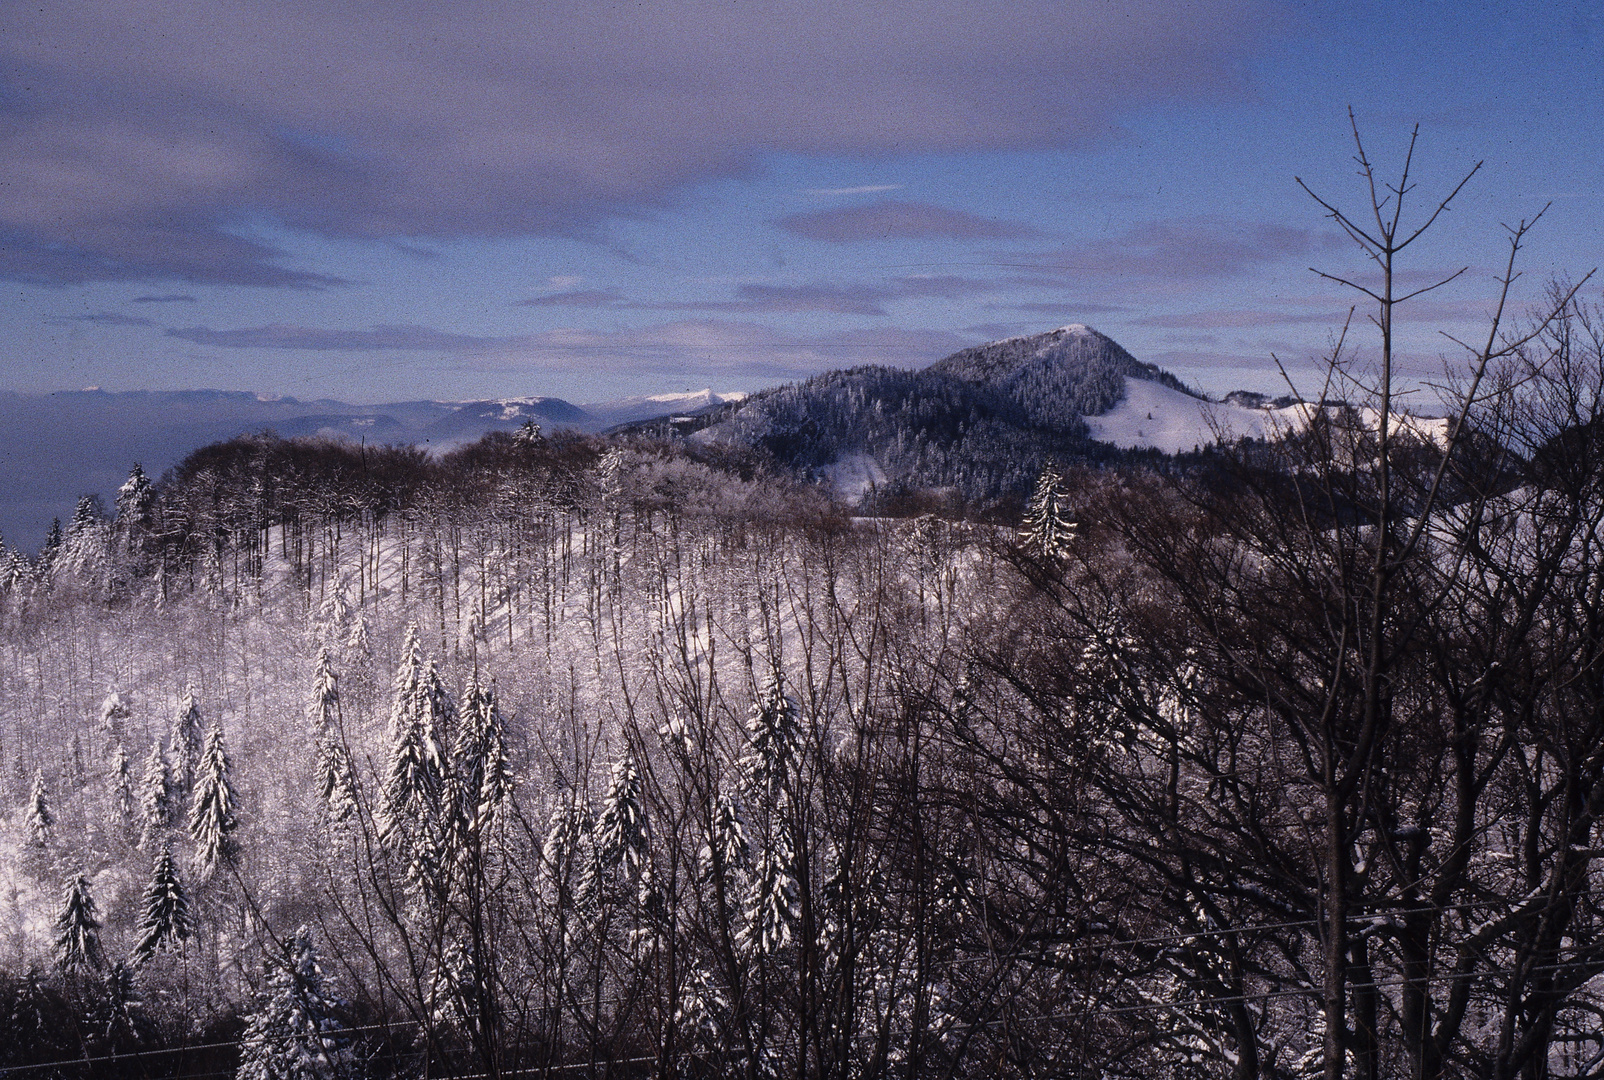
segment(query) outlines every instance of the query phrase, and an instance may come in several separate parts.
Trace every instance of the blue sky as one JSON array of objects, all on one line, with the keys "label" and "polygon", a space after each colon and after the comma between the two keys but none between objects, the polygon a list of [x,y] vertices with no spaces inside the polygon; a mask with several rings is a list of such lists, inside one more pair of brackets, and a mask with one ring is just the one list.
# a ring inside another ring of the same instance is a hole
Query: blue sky
[{"label": "blue sky", "polygon": [[1362,207],[1346,110],[1352,105],[1372,156],[1389,176],[1418,121],[1416,208],[1424,212],[1480,160],[1482,169],[1405,264],[1416,281],[1469,266],[1464,277],[1405,312],[1403,343],[1412,376],[1432,379],[1489,308],[1510,225],[1551,205],[1522,255],[1522,306],[1554,275],[1582,276],[1604,258],[1604,13],[1597,4],[1157,2],[919,0],[565,5],[489,0],[458,3],[64,0],[44,6],[7,3],[0,17],[0,362],[12,390],[222,388],[363,402],[547,394],[583,401],[704,387],[748,390],[852,363],[922,364],[978,341],[1084,321],[1205,390],[1278,389],[1273,355],[1306,380],[1353,299],[1308,270],[1360,271],[1360,259],[1295,183],[1296,176],[1343,206]]}]

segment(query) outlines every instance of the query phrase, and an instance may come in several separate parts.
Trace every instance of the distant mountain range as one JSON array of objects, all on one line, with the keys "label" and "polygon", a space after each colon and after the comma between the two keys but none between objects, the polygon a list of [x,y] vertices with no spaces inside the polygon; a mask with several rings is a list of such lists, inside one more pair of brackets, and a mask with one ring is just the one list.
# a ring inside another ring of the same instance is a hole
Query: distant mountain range
[{"label": "distant mountain range", "polygon": [[578,405],[551,396],[461,402],[423,400],[360,406],[329,399],[308,401],[236,391],[209,390],[109,392],[93,389],[37,395],[0,392],[0,536],[31,551],[43,540],[53,517],[68,518],[79,495],[98,492],[108,503],[136,461],[154,478],[195,448],[244,433],[271,429],[284,437],[324,435],[382,444],[408,442],[444,448],[475,440],[490,430],[515,430],[530,420],[546,428],[565,427],[594,432],[653,416],[717,406],[742,396],[701,391]]},{"label": "distant mountain range", "polygon": [[155,477],[195,448],[243,433],[272,429],[284,437],[321,435],[378,443],[414,443],[442,449],[469,442],[492,430],[515,430],[527,422],[586,431],[629,430],[758,450],[852,501],[938,489],[983,502],[1016,497],[1028,488],[1046,461],[1109,462],[1137,452],[1181,453],[1214,441],[1217,433],[1264,435],[1278,420],[1276,407],[1291,404],[1245,393],[1212,403],[1166,371],[1136,359],[1112,339],[1081,324],[965,349],[918,371],[874,366],[831,372],[748,396],[699,391],[576,405],[550,396],[459,402],[425,400],[369,405],[265,397],[246,392],[209,390],[109,393],[94,389],[35,396],[0,392],[0,527],[6,540],[32,550],[42,540],[53,517],[67,518],[78,495],[94,491],[109,501],[135,461]]}]

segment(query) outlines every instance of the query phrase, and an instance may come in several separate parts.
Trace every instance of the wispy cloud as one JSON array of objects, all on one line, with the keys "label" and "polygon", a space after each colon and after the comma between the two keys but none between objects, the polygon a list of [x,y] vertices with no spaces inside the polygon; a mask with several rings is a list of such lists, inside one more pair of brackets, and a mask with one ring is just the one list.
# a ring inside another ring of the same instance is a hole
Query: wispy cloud
[{"label": "wispy cloud", "polygon": [[199,326],[167,329],[167,336],[201,345],[230,348],[363,352],[374,351],[419,351],[458,353],[506,346],[524,339],[475,336],[448,332],[418,325],[382,325],[363,330],[318,328],[287,324],[274,324],[265,326],[222,330]]},{"label": "wispy cloud", "polygon": [[901,189],[905,185],[897,184],[874,184],[851,187],[803,189],[805,194],[837,196],[871,194],[880,193]]},{"label": "wispy cloud", "polygon": [[166,294],[162,295],[143,295],[132,298],[131,303],[157,303],[198,302],[198,298],[188,294]]},{"label": "wispy cloud", "polygon": [[1017,264],[1036,268],[1036,274],[1021,277],[1022,284],[1033,280],[1150,278],[1178,282],[1235,277],[1294,257],[1305,258],[1351,246],[1340,234],[1262,222],[1204,218],[1171,219],[1143,224],[1119,236],[1072,245],[1050,252],[1020,256]]},{"label": "wispy cloud", "polygon": [[121,327],[150,327],[158,325],[150,319],[113,312],[97,312],[66,316],[51,321],[59,323],[85,323]]},{"label": "wispy cloud", "polygon": [[865,205],[789,214],[777,219],[775,224],[783,230],[808,239],[832,243],[849,243],[892,240],[962,240],[1021,239],[1036,235],[1036,230],[1027,225],[996,220],[928,203],[897,200],[884,200]]},{"label": "wispy cloud", "polygon": [[807,283],[797,284],[743,283],[736,285],[734,298],[685,301],[641,301],[629,299],[616,289],[599,290],[595,289],[556,293],[520,301],[520,305],[550,308],[580,308],[649,311],[713,312],[747,314],[776,313],[807,313],[879,316],[886,315],[885,304],[900,298],[923,297],[954,298],[982,293],[996,287],[990,282],[953,275],[912,275],[892,278],[882,283]]}]

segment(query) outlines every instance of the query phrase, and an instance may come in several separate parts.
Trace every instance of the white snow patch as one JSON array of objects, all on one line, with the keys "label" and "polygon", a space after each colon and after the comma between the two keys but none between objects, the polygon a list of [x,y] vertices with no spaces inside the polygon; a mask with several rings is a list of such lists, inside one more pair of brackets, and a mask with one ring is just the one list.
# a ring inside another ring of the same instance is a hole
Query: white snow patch
[{"label": "white snow patch", "polygon": [[877,461],[867,453],[857,452],[842,456],[821,470],[823,477],[837,499],[850,504],[859,502],[878,485],[886,483],[886,475]]},{"label": "white snow patch", "polygon": [[1303,423],[1306,407],[1297,405],[1281,409],[1263,409],[1204,401],[1150,380],[1125,378],[1125,396],[1110,412],[1085,418],[1092,439],[1125,448],[1154,448],[1170,454],[1193,451],[1218,441],[1244,437],[1265,438]]},{"label": "white snow patch", "polygon": [[[1106,414],[1085,417],[1091,439],[1126,448],[1155,448],[1169,454],[1190,452],[1220,441],[1230,442],[1240,438],[1273,438],[1306,425],[1317,406],[1301,403],[1279,408],[1263,408],[1200,400],[1156,382],[1126,377],[1124,398]],[[1391,423],[1423,440],[1440,446],[1446,442],[1450,421],[1444,418],[1419,417],[1395,412]],[[1379,411],[1367,408],[1359,410],[1359,420],[1373,428],[1379,423]]]}]

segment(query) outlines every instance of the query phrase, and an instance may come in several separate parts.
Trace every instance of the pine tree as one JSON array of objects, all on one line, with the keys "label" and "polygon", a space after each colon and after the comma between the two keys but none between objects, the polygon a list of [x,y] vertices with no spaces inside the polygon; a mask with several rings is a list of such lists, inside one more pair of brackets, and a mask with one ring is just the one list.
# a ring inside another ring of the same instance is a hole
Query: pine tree
[{"label": "pine tree", "polygon": [[462,827],[468,836],[481,836],[491,828],[511,794],[512,780],[508,758],[505,723],[497,707],[493,691],[481,687],[473,680],[465,693],[461,720],[452,753],[452,771],[456,787],[457,811]]},{"label": "pine tree", "polygon": [[351,1055],[335,1014],[340,1003],[321,967],[309,927],[303,926],[283,946],[281,954],[267,961],[267,978],[241,1040],[241,1057],[235,1080],[328,1080],[351,1073]]},{"label": "pine tree", "polygon": [[68,973],[98,968],[104,963],[98,934],[101,924],[97,917],[96,905],[90,893],[88,879],[80,872],[68,879],[61,910],[54,924],[55,933],[54,950],[55,962],[60,969]]},{"label": "pine tree", "polygon": [[128,755],[121,741],[114,744],[109,767],[110,802],[124,829],[130,829],[135,823],[137,808],[133,779],[130,772]]},{"label": "pine tree", "polygon": [[24,815],[24,823],[28,833],[28,843],[38,851],[48,848],[55,819],[54,811],[50,804],[49,793],[41,769],[36,769]]},{"label": "pine tree", "polygon": [[392,706],[387,731],[388,761],[379,814],[382,837],[386,842],[398,841],[409,835],[412,813],[425,777],[419,718],[415,713],[425,670],[417,625],[413,622],[407,628],[392,693]]},{"label": "pine tree", "polygon": [[340,696],[337,678],[326,648],[320,649],[307,711],[308,723],[315,746],[314,774],[327,820],[338,825],[355,816],[357,796],[355,774],[348,749],[343,740],[339,710]]},{"label": "pine tree", "polygon": [[728,882],[750,866],[751,848],[747,826],[739,800],[732,796],[721,793],[715,803],[707,841],[700,850],[700,861],[703,880],[712,880],[715,872],[723,872]]},{"label": "pine tree", "polygon": [[210,880],[220,867],[230,864],[237,855],[237,844],[233,835],[238,826],[235,810],[236,798],[230,776],[230,763],[225,751],[221,727],[215,724],[208,733],[197,776],[194,795],[189,815],[189,832],[196,845],[193,864],[198,879],[203,882]]},{"label": "pine tree", "polygon": [[196,773],[203,748],[203,723],[194,687],[187,688],[171,726],[169,737],[169,749],[171,756],[171,782],[180,798],[187,798],[193,790]]},{"label": "pine tree", "polygon": [[152,1027],[139,1008],[142,1003],[138,995],[134,971],[124,960],[117,960],[111,964],[101,985],[100,993],[88,1015],[94,1040],[107,1050],[118,1052],[136,1047],[147,1039]]},{"label": "pine tree", "polygon": [[124,733],[125,722],[131,717],[131,709],[127,698],[122,693],[112,692],[103,699],[100,710],[98,726],[102,733],[111,738],[120,738]]},{"label": "pine tree", "polygon": [[747,745],[740,762],[740,767],[747,790],[766,800],[772,801],[782,793],[795,767],[800,754],[801,734],[796,704],[784,691],[783,678],[776,672],[769,680],[751,707],[747,721]]},{"label": "pine tree", "polygon": [[645,864],[648,839],[641,778],[632,758],[626,755],[614,765],[609,783],[603,797],[601,812],[596,821],[594,835],[596,866],[609,875],[617,872],[631,877],[637,875]]},{"label": "pine tree", "polygon": [[772,955],[793,941],[799,920],[797,883],[794,872],[795,857],[786,829],[777,827],[759,858],[754,873],[746,911],[746,922],[741,939],[746,948],[759,955]]},{"label": "pine tree", "polygon": [[139,788],[138,820],[141,848],[148,848],[155,837],[172,824],[176,801],[167,762],[158,739],[153,744],[144,766]]},{"label": "pine tree", "polygon": [[140,919],[136,929],[138,937],[132,956],[135,965],[145,964],[160,951],[179,950],[194,934],[187,896],[179,876],[170,846],[165,845],[154,859],[151,878],[143,894]]},{"label": "pine tree", "polygon": [[1077,530],[1070,507],[1068,494],[1063,478],[1056,468],[1049,464],[1040,475],[1028,505],[1020,532],[1021,543],[1031,552],[1042,558],[1057,558],[1064,555]]}]

